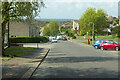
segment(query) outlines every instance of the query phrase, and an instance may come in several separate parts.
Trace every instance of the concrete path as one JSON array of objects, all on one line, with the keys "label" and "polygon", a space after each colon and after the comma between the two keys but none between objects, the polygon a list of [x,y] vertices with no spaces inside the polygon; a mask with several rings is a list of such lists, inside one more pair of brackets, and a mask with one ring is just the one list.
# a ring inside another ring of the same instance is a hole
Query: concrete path
[{"label": "concrete path", "polygon": [[49,50],[49,48],[41,48],[37,49],[37,50],[33,52],[28,54],[28,55],[21,57],[16,57],[8,61],[3,61],[2,64],[2,76],[3,80],[6,79],[10,80],[8,79],[16,79],[17,80],[22,79],[26,79],[24,78],[29,79],[30,78],[32,74],[38,66],[40,63],[41,65],[41,63],[45,57],[46,57]]}]

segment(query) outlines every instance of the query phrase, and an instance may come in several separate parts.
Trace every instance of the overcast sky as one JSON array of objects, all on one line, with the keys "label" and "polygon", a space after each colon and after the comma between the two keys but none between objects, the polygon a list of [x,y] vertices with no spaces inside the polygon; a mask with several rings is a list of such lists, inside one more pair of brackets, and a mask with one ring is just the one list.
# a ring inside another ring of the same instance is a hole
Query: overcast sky
[{"label": "overcast sky", "polygon": [[44,0],[44,2],[47,8],[41,8],[40,17],[43,18],[52,19],[50,18],[55,19],[80,19],[80,18],[86,9],[90,7],[93,8],[99,9],[103,9],[107,12],[109,16],[113,16],[117,17],[118,15],[118,1],[120,0]]}]

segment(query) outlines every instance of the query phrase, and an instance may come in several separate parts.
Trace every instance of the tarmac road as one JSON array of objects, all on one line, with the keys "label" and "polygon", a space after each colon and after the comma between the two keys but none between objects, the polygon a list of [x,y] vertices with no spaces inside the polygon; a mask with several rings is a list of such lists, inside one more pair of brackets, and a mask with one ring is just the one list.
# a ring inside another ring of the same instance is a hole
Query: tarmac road
[{"label": "tarmac road", "polygon": [[118,78],[118,52],[109,50],[107,51],[103,51],[92,48],[94,47],[89,47],[79,43],[79,44],[68,41],[60,41],[57,43],[53,43],[49,45],[51,45],[51,49],[46,58],[33,75],[32,78],[66,78]]}]

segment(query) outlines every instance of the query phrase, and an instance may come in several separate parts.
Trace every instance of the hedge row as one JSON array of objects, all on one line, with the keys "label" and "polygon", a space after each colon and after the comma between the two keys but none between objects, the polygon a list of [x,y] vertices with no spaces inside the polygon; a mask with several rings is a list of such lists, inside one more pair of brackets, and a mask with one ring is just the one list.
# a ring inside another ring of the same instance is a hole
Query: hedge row
[{"label": "hedge row", "polygon": [[48,37],[12,37],[8,40],[10,40],[10,43],[43,43],[48,42]]}]

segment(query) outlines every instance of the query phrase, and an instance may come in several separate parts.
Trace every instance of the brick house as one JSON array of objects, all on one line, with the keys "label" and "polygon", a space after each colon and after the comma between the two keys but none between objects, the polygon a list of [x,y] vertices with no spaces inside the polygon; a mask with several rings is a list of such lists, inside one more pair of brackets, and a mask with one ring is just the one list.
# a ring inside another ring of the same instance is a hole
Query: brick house
[{"label": "brick house", "polygon": [[27,22],[23,21],[19,22],[11,22],[9,25],[9,36],[12,37],[21,37],[26,36],[24,37],[37,36],[41,36],[39,34],[40,30],[38,26],[37,28],[36,26],[32,24],[28,24]]}]

